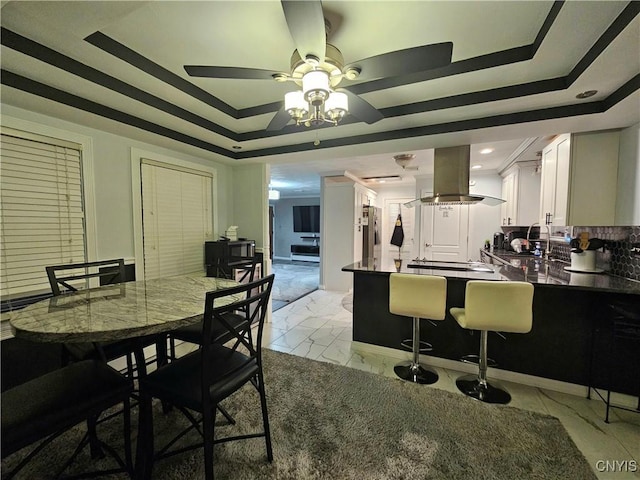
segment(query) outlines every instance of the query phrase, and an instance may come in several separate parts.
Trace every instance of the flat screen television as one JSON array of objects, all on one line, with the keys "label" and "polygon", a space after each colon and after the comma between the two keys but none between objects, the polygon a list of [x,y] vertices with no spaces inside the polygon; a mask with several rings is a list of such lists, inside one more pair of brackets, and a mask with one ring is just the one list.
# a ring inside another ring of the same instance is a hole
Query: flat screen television
[{"label": "flat screen television", "polygon": [[318,204],[313,206],[293,206],[293,222],[294,232],[313,233],[320,233],[320,208]]}]

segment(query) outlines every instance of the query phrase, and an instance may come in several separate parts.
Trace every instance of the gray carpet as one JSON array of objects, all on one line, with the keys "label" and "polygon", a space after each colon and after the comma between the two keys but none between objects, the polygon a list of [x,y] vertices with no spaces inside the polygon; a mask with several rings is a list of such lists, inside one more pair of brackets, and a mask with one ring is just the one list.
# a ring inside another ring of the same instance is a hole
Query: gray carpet
[{"label": "gray carpet", "polygon": [[[592,479],[596,477],[557,418],[505,406],[486,405],[460,395],[327,363],[322,363],[281,353],[265,351],[265,374],[274,449],[274,463],[267,463],[263,438],[217,445],[215,449],[215,471],[217,479],[358,479],[436,479],[457,480]],[[153,478],[160,480],[198,480],[203,478],[202,451],[198,450],[156,463]],[[239,423],[234,427],[219,427],[217,436],[232,430],[247,432],[260,423],[258,398],[253,389],[247,388],[226,401],[226,407]],[[156,436],[165,437],[184,423],[177,411],[165,416],[155,404]],[[50,472],[52,464],[59,461],[60,441],[56,452],[49,453],[20,478],[48,478],[39,472]],[[101,437],[114,442],[119,436],[118,428],[113,424],[102,426]]]}]

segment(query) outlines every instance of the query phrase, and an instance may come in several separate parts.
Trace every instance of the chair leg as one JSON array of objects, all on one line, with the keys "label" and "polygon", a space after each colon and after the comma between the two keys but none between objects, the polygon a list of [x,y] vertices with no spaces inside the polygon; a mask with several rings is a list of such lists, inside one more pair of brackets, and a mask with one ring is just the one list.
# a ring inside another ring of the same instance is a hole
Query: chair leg
[{"label": "chair leg", "polygon": [[420,350],[420,319],[413,317],[413,339],[412,343],[413,357],[411,361],[402,362],[394,366],[394,371],[398,377],[405,380],[421,384],[432,384],[438,381],[438,375],[434,370],[429,368],[424,365],[420,364],[419,358]]},{"label": "chair leg", "polygon": [[230,424],[235,425],[236,423],[235,419],[231,416],[225,408],[220,405],[217,405],[217,409],[219,410],[229,423]]},{"label": "chair leg", "polygon": [[215,407],[211,409],[206,409],[203,413],[203,423],[202,423],[204,442],[204,452],[205,474],[205,480],[213,480],[214,478],[213,462],[214,436],[214,430],[216,413],[217,409]]},{"label": "chair leg", "polygon": [[100,445],[100,441],[98,440],[96,428],[98,417],[92,417],[87,420],[87,431],[88,439],[90,447],[91,459],[101,459],[105,457],[105,455]]},{"label": "chair leg", "polygon": [[124,444],[125,452],[125,462],[127,470],[130,476],[134,475],[133,474],[133,464],[131,444],[131,415],[130,408],[131,406],[128,398],[124,400],[123,423]]},{"label": "chair leg", "polygon": [[478,374],[461,377],[456,380],[456,384],[459,390],[466,395],[487,403],[506,404],[510,402],[511,396],[507,391],[488,382],[487,377],[487,345],[488,331],[481,331],[480,339],[479,368]]},{"label": "chair leg", "polygon": [[269,422],[268,415],[267,405],[266,400],[266,395],[263,378],[262,369],[260,368],[258,375],[258,389],[260,397],[261,406],[263,419],[263,424],[265,437],[265,441],[267,453],[267,457],[270,463],[273,461],[273,456]]}]

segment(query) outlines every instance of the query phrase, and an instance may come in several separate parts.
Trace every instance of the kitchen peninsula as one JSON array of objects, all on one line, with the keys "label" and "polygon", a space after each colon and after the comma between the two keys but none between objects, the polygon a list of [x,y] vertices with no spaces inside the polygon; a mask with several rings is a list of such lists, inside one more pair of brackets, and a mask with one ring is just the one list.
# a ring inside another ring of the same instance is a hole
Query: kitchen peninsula
[{"label": "kitchen peninsula", "polygon": [[[432,262],[413,260],[404,262],[399,272],[420,275],[439,275],[447,278],[447,309],[464,306],[465,285],[468,280],[527,281],[534,285],[533,326],[529,334],[502,334],[489,336],[489,350],[491,357],[497,361],[499,369],[580,385],[588,385],[592,355],[599,336],[607,336],[601,329],[602,320],[608,315],[608,305],[613,302],[640,302],[640,282],[606,274],[596,275],[565,272],[562,263],[539,261],[537,268],[525,268],[501,264]],[[401,350],[401,341],[411,337],[412,323],[409,319],[390,313],[388,305],[389,292],[388,281],[390,273],[398,271],[393,264],[383,265],[372,259],[344,266],[342,270],[353,273],[353,341]],[[457,361],[461,356],[477,352],[479,339],[478,333],[462,329],[448,313],[446,319],[435,326],[423,322],[424,339],[433,345],[430,356]],[[637,395],[635,377],[638,373],[632,369],[614,375],[613,391]],[[601,387],[606,375],[597,367],[594,371],[594,382]]]}]

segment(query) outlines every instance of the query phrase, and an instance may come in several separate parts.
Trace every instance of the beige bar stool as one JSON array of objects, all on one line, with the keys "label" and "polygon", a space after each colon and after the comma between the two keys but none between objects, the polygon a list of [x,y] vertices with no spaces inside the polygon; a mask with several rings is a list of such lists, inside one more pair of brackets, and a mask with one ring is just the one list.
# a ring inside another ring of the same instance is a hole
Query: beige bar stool
[{"label": "beige bar stool", "polygon": [[446,313],[446,291],[447,283],[445,277],[410,274],[391,273],[389,283],[389,308],[391,313],[413,318],[413,331],[412,346],[413,356],[412,360],[395,365],[394,372],[402,379],[422,384],[434,384],[438,379],[437,373],[431,369],[419,363],[420,343],[420,318],[435,320],[444,320]]},{"label": "beige bar stool", "polygon": [[505,390],[489,383],[486,378],[487,368],[487,337],[488,331],[492,331],[516,333],[528,333],[532,327],[532,306],[534,289],[532,284],[527,282],[507,281],[473,281],[467,281],[465,295],[465,308],[451,308],[450,313],[462,328],[481,331],[479,361],[479,374],[457,378],[456,383],[460,391],[472,397],[488,403],[507,404],[511,399],[510,394]]}]

